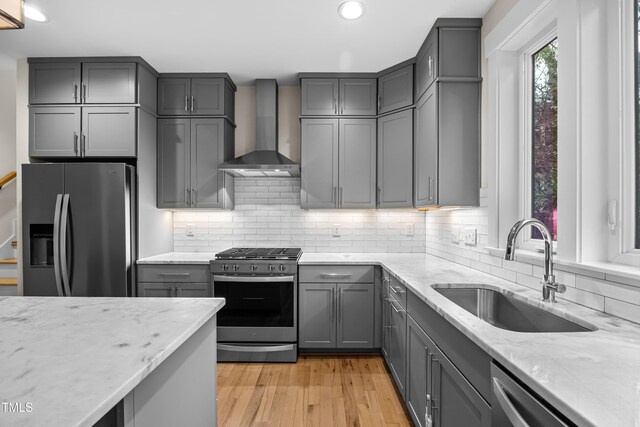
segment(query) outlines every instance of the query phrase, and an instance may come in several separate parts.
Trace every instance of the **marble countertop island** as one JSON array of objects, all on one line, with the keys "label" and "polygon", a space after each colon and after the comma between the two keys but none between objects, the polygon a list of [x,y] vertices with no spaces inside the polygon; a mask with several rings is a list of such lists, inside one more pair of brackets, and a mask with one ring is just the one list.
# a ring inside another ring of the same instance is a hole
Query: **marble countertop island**
[{"label": "marble countertop island", "polygon": [[[0,425],[23,426],[91,426],[130,392],[218,312],[225,302],[220,299],[138,298],[92,298],[0,297]],[[19,412],[9,411],[9,403]]]},{"label": "marble countertop island", "polygon": [[[640,426],[640,325],[563,300],[553,305],[541,302],[541,292],[429,255],[377,254],[330,254],[304,253],[299,265],[381,265],[397,278],[422,300],[550,403],[579,426]],[[454,287],[463,284],[482,284],[500,287],[516,297],[546,309],[562,317],[596,326],[597,331],[572,333],[520,333],[496,328],[469,313],[431,288],[436,284]]]}]

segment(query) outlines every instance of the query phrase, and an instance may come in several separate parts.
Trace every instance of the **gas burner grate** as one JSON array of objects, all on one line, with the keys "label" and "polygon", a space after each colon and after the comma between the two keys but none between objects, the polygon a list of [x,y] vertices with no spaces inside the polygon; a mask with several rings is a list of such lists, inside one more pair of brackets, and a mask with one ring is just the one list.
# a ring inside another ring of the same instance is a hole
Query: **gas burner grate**
[{"label": "gas burner grate", "polygon": [[216,259],[297,259],[301,253],[301,248],[232,248],[216,254]]}]

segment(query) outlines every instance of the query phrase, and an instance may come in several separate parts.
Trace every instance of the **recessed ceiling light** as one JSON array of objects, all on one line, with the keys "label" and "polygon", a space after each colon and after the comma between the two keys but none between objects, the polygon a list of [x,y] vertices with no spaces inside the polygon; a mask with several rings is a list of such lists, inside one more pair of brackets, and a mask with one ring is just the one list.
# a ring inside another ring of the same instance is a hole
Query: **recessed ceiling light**
[{"label": "recessed ceiling light", "polygon": [[45,22],[47,21],[47,17],[38,9],[34,7],[29,5],[25,5],[24,8],[24,13],[25,17],[33,21],[38,22]]},{"label": "recessed ceiling light", "polygon": [[359,18],[363,16],[365,11],[364,4],[358,1],[346,1],[339,6],[338,12],[341,17],[348,20],[354,20]]}]

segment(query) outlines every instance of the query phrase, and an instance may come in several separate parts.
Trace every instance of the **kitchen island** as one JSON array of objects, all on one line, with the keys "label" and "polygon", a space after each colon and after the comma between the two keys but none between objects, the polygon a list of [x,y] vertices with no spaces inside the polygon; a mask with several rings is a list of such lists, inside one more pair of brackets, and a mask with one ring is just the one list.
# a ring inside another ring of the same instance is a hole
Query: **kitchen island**
[{"label": "kitchen island", "polygon": [[0,306],[0,425],[23,426],[57,425],[64,426],[91,426],[117,406],[125,426],[181,425],[187,417],[192,425],[216,425],[216,314],[225,303],[222,299],[79,298],[1,297]]}]

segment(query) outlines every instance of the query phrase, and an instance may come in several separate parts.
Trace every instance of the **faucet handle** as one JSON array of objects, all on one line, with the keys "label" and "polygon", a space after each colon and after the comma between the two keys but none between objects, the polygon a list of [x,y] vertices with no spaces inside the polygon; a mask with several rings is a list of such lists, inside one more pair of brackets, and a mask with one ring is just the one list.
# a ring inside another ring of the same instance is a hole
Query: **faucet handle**
[{"label": "faucet handle", "polygon": [[560,293],[564,293],[566,290],[566,285],[558,283],[556,283],[556,287],[555,292]]}]

